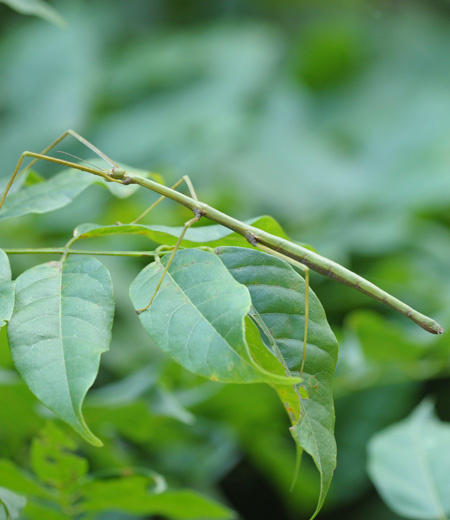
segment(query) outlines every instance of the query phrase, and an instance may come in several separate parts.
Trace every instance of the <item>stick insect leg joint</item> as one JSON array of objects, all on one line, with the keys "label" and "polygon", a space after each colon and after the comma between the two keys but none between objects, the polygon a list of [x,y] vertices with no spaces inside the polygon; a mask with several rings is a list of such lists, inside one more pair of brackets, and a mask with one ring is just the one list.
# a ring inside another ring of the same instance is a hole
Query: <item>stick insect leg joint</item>
[{"label": "stick insect leg joint", "polygon": [[258,243],[257,239],[255,235],[249,232],[248,231],[245,235],[246,240],[252,245],[255,247],[258,247]]}]

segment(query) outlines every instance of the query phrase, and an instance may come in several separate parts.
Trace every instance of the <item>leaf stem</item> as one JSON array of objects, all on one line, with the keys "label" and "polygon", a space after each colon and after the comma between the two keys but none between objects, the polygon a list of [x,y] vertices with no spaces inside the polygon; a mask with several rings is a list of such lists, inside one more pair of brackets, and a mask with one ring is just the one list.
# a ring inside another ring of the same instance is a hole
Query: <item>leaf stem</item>
[{"label": "leaf stem", "polygon": [[[18,249],[14,248],[7,248],[2,250],[7,254],[63,254],[67,251],[70,254],[90,255],[94,256],[98,255],[105,256],[143,257],[153,257],[156,255],[155,251],[111,251],[79,250],[67,249],[63,247],[55,247],[53,248],[40,248],[36,249],[30,248],[22,248]],[[165,252],[161,252],[158,254],[168,254]]]}]

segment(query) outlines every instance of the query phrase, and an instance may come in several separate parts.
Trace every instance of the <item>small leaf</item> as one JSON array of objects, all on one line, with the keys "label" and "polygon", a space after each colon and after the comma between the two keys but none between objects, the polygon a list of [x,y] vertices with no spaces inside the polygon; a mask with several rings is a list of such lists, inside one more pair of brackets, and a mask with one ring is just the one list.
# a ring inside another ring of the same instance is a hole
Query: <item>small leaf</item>
[{"label": "small leaf", "polygon": [[23,497],[3,487],[0,487],[0,504],[2,504],[6,510],[8,520],[16,520],[20,518],[20,511],[25,507],[26,503],[26,499]]},{"label": "small leaf", "polygon": [[450,514],[449,474],[450,462],[450,424],[441,422],[435,415],[432,402],[424,400],[407,419],[392,426],[375,435],[370,441],[368,449],[368,471],[372,480],[383,499],[392,510],[403,517],[420,520],[445,520]]},{"label": "small leaf", "polygon": [[67,171],[67,170],[43,182],[34,184],[8,196],[0,213],[0,221],[22,216],[30,213],[39,214],[49,212],[66,206],[88,187],[98,180],[95,176],[85,172]]},{"label": "small leaf", "polygon": [[[9,193],[3,207],[0,211],[0,222],[9,219],[29,214],[40,214],[50,212],[66,206],[91,185],[98,184],[105,187],[114,195],[120,198],[124,198],[133,194],[140,187],[136,185],[125,186],[106,181],[102,178],[90,173],[73,169],[65,169],[45,182],[39,182],[29,185],[25,184],[20,190]],[[153,175],[148,172],[133,169],[133,171],[147,177]],[[100,160],[93,160],[91,165],[103,164]],[[124,169],[132,170],[125,165],[121,165]]]},{"label": "small leaf", "polygon": [[0,329],[11,317],[14,306],[14,292],[15,290],[14,283],[11,279],[11,271],[8,258],[4,251],[0,249]]},{"label": "small leaf", "polygon": [[149,485],[152,484],[152,480],[142,475],[133,475],[128,477],[89,482],[82,487],[83,496],[81,506],[84,512],[89,512],[115,510],[131,514],[148,515],[159,515],[179,519],[193,519],[197,518],[220,519],[227,519],[235,517],[233,511],[213,500],[194,491],[185,489],[177,490],[170,490],[160,493],[149,492]]},{"label": "small leaf", "polygon": [[[291,384],[300,380],[289,379],[278,373],[269,373],[255,361],[245,339],[244,319],[250,309],[251,301],[247,288],[236,282],[215,254],[195,249],[185,249],[177,252],[163,283],[151,307],[139,315],[142,324],[154,342],[182,366],[195,373],[211,379],[226,382],[263,382],[285,384]],[[161,261],[156,261],[145,268],[134,281],[130,288],[130,296],[136,311],[147,305],[163,273],[167,256]]]},{"label": "small leaf", "polygon": [[22,14],[38,16],[58,26],[63,27],[66,25],[65,21],[55,9],[42,0],[0,0],[2,2]]},{"label": "small leaf", "polygon": [[50,499],[53,497],[52,493],[45,488],[36,480],[34,476],[26,472],[9,460],[5,459],[0,459],[0,485],[12,490],[17,493],[42,499]]},{"label": "small leaf", "polygon": [[[303,375],[303,386],[309,398],[305,400],[299,388],[280,387],[276,388],[292,422],[291,432],[298,445],[311,455],[321,476],[321,484],[319,500],[313,518],[318,514],[324,502],[336,464],[336,445],[334,437],[334,408],[332,392],[333,375],[337,360],[337,342],[327,322],[323,308],[314,293],[310,289],[310,303],[307,354]],[[228,247],[221,247],[216,250],[221,260],[236,280],[248,287],[251,295],[254,311],[251,315],[260,326],[272,348],[283,359],[283,363],[290,372],[298,373],[301,368],[303,349],[304,305],[305,286],[303,278],[286,262],[271,255],[254,250]]]},{"label": "small leaf", "polygon": [[[81,238],[85,238],[121,234],[140,234],[145,236],[156,243],[167,245],[175,245],[184,227],[172,227],[160,225],[122,224],[102,226],[87,223],[77,227],[74,232],[74,236]],[[247,240],[241,235],[221,225],[210,225],[206,226],[193,227],[188,229],[181,244],[184,247],[195,247],[200,243],[211,247],[215,247],[219,245],[225,245],[245,247],[251,247]],[[263,216],[247,221],[246,223],[263,230],[284,238],[288,238],[279,224],[271,216]]]},{"label": "small leaf", "polygon": [[12,356],[16,367],[30,389],[45,405],[70,425],[87,441],[97,445],[102,444],[88,429],[81,412],[82,403],[97,374],[101,353],[107,350],[110,342],[114,306],[111,280],[108,272],[102,264],[93,258],[70,257],[63,264],[56,262],[39,265],[23,273],[16,281],[16,299],[14,313],[8,326],[8,335]]}]

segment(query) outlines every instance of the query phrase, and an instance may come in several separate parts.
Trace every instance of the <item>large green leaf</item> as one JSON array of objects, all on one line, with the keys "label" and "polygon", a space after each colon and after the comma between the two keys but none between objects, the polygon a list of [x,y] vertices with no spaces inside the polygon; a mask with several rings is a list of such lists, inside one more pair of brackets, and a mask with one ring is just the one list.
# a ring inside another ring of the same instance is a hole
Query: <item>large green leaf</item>
[{"label": "large green leaf", "polygon": [[170,490],[159,493],[149,491],[149,486],[153,481],[144,475],[133,475],[128,477],[89,482],[82,489],[82,509],[87,512],[115,510],[133,514],[148,515],[160,515],[172,518],[189,519],[201,518],[216,519],[229,519],[235,516],[233,511],[203,495],[194,491],[185,489],[177,490]]},{"label": "large green leaf", "polygon": [[[332,392],[332,384],[334,371],[337,360],[337,342],[327,322],[323,308],[314,293],[310,290],[310,304],[306,363],[303,372],[304,386],[309,398],[304,399],[298,389],[285,387],[277,389],[293,425],[291,432],[298,445],[311,455],[320,473],[321,479],[320,495],[316,512],[316,516],[324,502],[336,464],[336,445],[333,432],[334,428],[334,408]],[[303,346],[305,285],[303,278],[286,262],[271,255],[250,249],[223,247],[216,250],[221,260],[239,282],[247,286],[250,292],[254,309],[252,315],[266,337],[274,352],[278,352],[289,371],[296,373],[301,369]]]},{"label": "large green leaf", "polygon": [[[140,234],[145,236],[156,243],[174,246],[184,227],[172,227],[160,225],[125,224],[118,224],[103,226],[87,223],[79,226],[74,230],[74,235],[80,238],[86,238],[120,234]],[[221,244],[245,247],[250,247],[248,241],[241,235],[221,225],[210,225],[208,226],[193,227],[188,229],[181,244],[185,247],[194,247],[201,243],[210,247],[215,247]],[[287,237],[280,225],[271,216],[261,216],[245,222],[248,224],[286,239]]]},{"label": "large green leaf", "polygon": [[13,9],[23,14],[38,16],[58,26],[64,26],[65,22],[59,13],[50,5],[42,0],[0,0],[2,2],[9,6]]},{"label": "large green leaf", "polygon": [[12,356],[16,367],[30,389],[44,404],[69,424],[87,441],[97,445],[102,444],[88,429],[81,412],[82,402],[97,373],[101,353],[107,350],[110,342],[114,307],[111,279],[107,270],[101,263],[92,258],[69,257],[64,263],[51,262],[37,266],[23,273],[16,281],[16,299],[14,313],[8,325],[8,335]]},{"label": "large green leaf", "polygon": [[13,311],[14,303],[14,283],[11,279],[11,271],[8,258],[4,251],[0,249],[0,328],[10,319]]},{"label": "large green leaf", "polygon": [[370,442],[368,452],[368,470],[371,478],[382,497],[392,510],[403,517],[421,520],[445,520],[450,514],[449,472],[450,464],[450,424],[440,422],[434,413],[433,404],[429,401],[423,401],[407,419],[390,427],[374,436]]},{"label": "large green leaf", "polygon": [[[214,380],[239,383],[250,382],[263,382],[285,384],[292,384],[293,380],[288,380],[284,374],[283,368],[271,352],[267,350],[278,370],[270,371],[257,362],[245,338],[245,318],[250,309],[251,303],[249,292],[246,287],[236,282],[215,254],[195,249],[186,249],[177,252],[163,283],[151,307],[139,315],[142,325],[153,340],[158,345],[182,366],[195,373]],[[167,256],[162,261],[158,260],[148,266],[139,274],[130,287],[130,296],[136,311],[147,305],[162,275]]]}]

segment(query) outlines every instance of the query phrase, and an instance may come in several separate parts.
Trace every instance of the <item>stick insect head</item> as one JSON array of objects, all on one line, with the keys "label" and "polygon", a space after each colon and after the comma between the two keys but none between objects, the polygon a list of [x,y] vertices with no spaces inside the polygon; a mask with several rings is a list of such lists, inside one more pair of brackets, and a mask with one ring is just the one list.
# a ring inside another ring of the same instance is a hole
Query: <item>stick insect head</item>
[{"label": "stick insect head", "polygon": [[111,169],[109,174],[112,178],[117,179],[121,179],[125,177],[126,173],[127,173],[125,169],[119,167],[113,166]]}]

